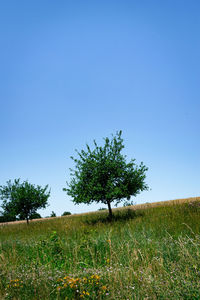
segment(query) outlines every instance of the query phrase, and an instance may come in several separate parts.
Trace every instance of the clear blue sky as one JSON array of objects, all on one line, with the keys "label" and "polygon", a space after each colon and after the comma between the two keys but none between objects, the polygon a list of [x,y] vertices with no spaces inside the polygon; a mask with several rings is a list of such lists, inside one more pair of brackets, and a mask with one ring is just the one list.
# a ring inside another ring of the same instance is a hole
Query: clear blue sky
[{"label": "clear blue sky", "polygon": [[157,201],[196,196],[200,195],[200,29],[200,0],[139,1],[122,1],[112,0],[90,1],[86,0],[60,1],[43,0],[25,1],[8,0],[0,2],[0,102],[1,106],[0,129],[0,185],[4,185],[8,179],[20,178],[42,186],[49,184],[51,190],[50,207],[39,212],[44,216],[49,215],[53,209],[59,216],[65,211],[76,213],[99,209],[102,205],[85,205],[75,206],[62,190],[66,181],[70,179],[69,168],[73,166],[70,156],[75,154],[74,149],[82,150],[87,142],[91,145],[94,138],[101,144],[103,138],[122,129],[125,146],[124,152],[129,158],[136,158],[137,162],[143,161],[149,168],[146,179],[152,191],[142,193],[132,201],[137,203]]}]

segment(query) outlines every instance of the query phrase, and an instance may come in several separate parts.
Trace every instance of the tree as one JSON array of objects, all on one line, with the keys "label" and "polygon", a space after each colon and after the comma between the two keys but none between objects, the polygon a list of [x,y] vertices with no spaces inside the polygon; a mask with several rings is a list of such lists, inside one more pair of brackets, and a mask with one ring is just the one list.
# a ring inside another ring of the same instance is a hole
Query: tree
[{"label": "tree", "polygon": [[21,220],[26,219],[28,225],[29,220],[34,216],[37,210],[41,208],[45,208],[48,204],[48,199],[50,195],[50,191],[47,191],[48,185],[43,188],[40,186],[36,186],[31,184],[27,181],[20,183],[20,179],[15,179],[13,183],[9,180],[5,186],[0,186],[0,199],[3,200],[3,204],[1,206],[3,209],[3,215],[12,217],[16,220],[17,218]]},{"label": "tree", "polygon": [[122,131],[118,131],[110,140],[107,136],[104,140],[104,146],[98,146],[94,139],[94,150],[92,150],[87,143],[86,146],[87,150],[81,150],[81,152],[76,151],[78,158],[71,157],[75,164],[75,170],[71,169],[71,175],[72,177],[70,183],[67,183],[68,188],[64,188],[63,190],[74,199],[72,201],[76,204],[84,203],[89,204],[93,202],[106,204],[108,206],[109,214],[109,218],[112,219],[112,214],[111,203],[114,202],[117,204],[124,199],[130,200],[131,196],[135,196],[142,191],[147,190],[148,186],[145,182],[146,177],[145,173],[148,169],[142,162],[138,167],[135,163],[135,159],[132,159],[128,164],[126,161],[126,157],[121,152],[124,147],[122,136]]}]

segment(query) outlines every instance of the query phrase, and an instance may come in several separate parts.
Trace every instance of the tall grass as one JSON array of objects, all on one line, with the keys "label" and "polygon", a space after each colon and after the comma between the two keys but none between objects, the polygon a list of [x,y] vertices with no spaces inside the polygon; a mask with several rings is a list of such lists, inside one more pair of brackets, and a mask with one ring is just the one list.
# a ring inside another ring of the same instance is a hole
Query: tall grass
[{"label": "tall grass", "polygon": [[113,222],[108,222],[106,216],[107,212],[101,212],[76,216],[70,216],[39,222],[33,222],[28,226],[22,223],[14,225],[1,226],[0,231],[0,299],[93,299],[200,299],[200,208],[197,201],[192,204],[184,203],[170,205],[148,206],[148,208],[133,210],[129,208],[115,211],[115,217]]}]

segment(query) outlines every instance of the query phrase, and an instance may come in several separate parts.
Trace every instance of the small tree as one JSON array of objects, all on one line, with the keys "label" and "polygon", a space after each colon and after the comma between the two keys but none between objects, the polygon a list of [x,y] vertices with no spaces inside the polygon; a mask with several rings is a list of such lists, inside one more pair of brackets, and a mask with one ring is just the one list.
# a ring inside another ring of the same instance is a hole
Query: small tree
[{"label": "small tree", "polygon": [[9,215],[16,218],[22,219],[26,219],[28,225],[29,221],[39,208],[44,208],[48,205],[47,201],[50,195],[50,191],[47,191],[48,185],[45,186],[45,188],[31,184],[27,181],[20,183],[20,179],[15,179],[13,184],[10,179],[5,186],[0,186],[0,197],[3,202],[2,206],[4,215]]},{"label": "small tree", "polygon": [[126,163],[126,156],[122,155],[121,152],[124,147],[121,130],[114,135],[112,139],[106,138],[104,139],[105,143],[103,147],[97,145],[96,141],[94,139],[94,151],[86,144],[87,150],[83,150],[80,152],[76,151],[78,155],[78,158],[71,157],[75,164],[75,170],[70,169],[72,178],[70,184],[67,183],[68,187],[63,189],[69,195],[73,197],[72,201],[76,204],[84,203],[89,204],[93,202],[106,204],[108,206],[109,214],[109,218],[112,219],[112,214],[111,203],[115,201],[117,206],[117,204],[124,199],[130,200],[131,196],[135,196],[142,191],[149,189],[145,181],[146,176],[145,172],[149,169],[141,163],[138,167],[135,163],[135,158],[128,163]]}]

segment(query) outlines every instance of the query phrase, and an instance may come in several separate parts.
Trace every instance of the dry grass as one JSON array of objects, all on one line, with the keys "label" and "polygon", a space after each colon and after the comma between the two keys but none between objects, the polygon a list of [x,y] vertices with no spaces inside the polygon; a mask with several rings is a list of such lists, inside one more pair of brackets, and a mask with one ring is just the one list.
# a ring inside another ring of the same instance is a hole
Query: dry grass
[{"label": "dry grass", "polygon": [[[188,203],[198,201],[200,201],[200,197],[191,197],[189,198],[185,198],[170,200],[155,202],[140,204],[129,206],[129,208],[135,210],[146,209],[152,207],[165,206],[179,204]],[[30,223],[37,221],[46,221],[46,220],[62,218],[69,217],[69,216],[60,216],[56,217],[52,217],[46,218],[34,219],[30,220]],[[17,221],[0,223],[0,227],[2,225],[21,224],[26,223],[26,220],[20,220],[22,221]],[[95,214],[96,212],[97,211],[92,211],[94,212],[83,213],[72,215],[75,216],[81,216],[91,214]],[[122,209],[126,209],[126,207],[121,207],[119,208],[113,208],[113,211],[118,211]],[[103,213],[103,210],[102,212],[100,211],[99,213]]]},{"label": "dry grass", "polygon": [[200,299],[200,204],[200,197],[191,198],[137,205],[124,209],[114,209],[114,222],[108,222],[107,217],[108,211],[102,211],[79,215],[53,218],[33,221],[28,227],[25,223],[15,223],[11,226],[2,226],[0,232],[0,300],[30,300],[99,299],[180,299]]}]

